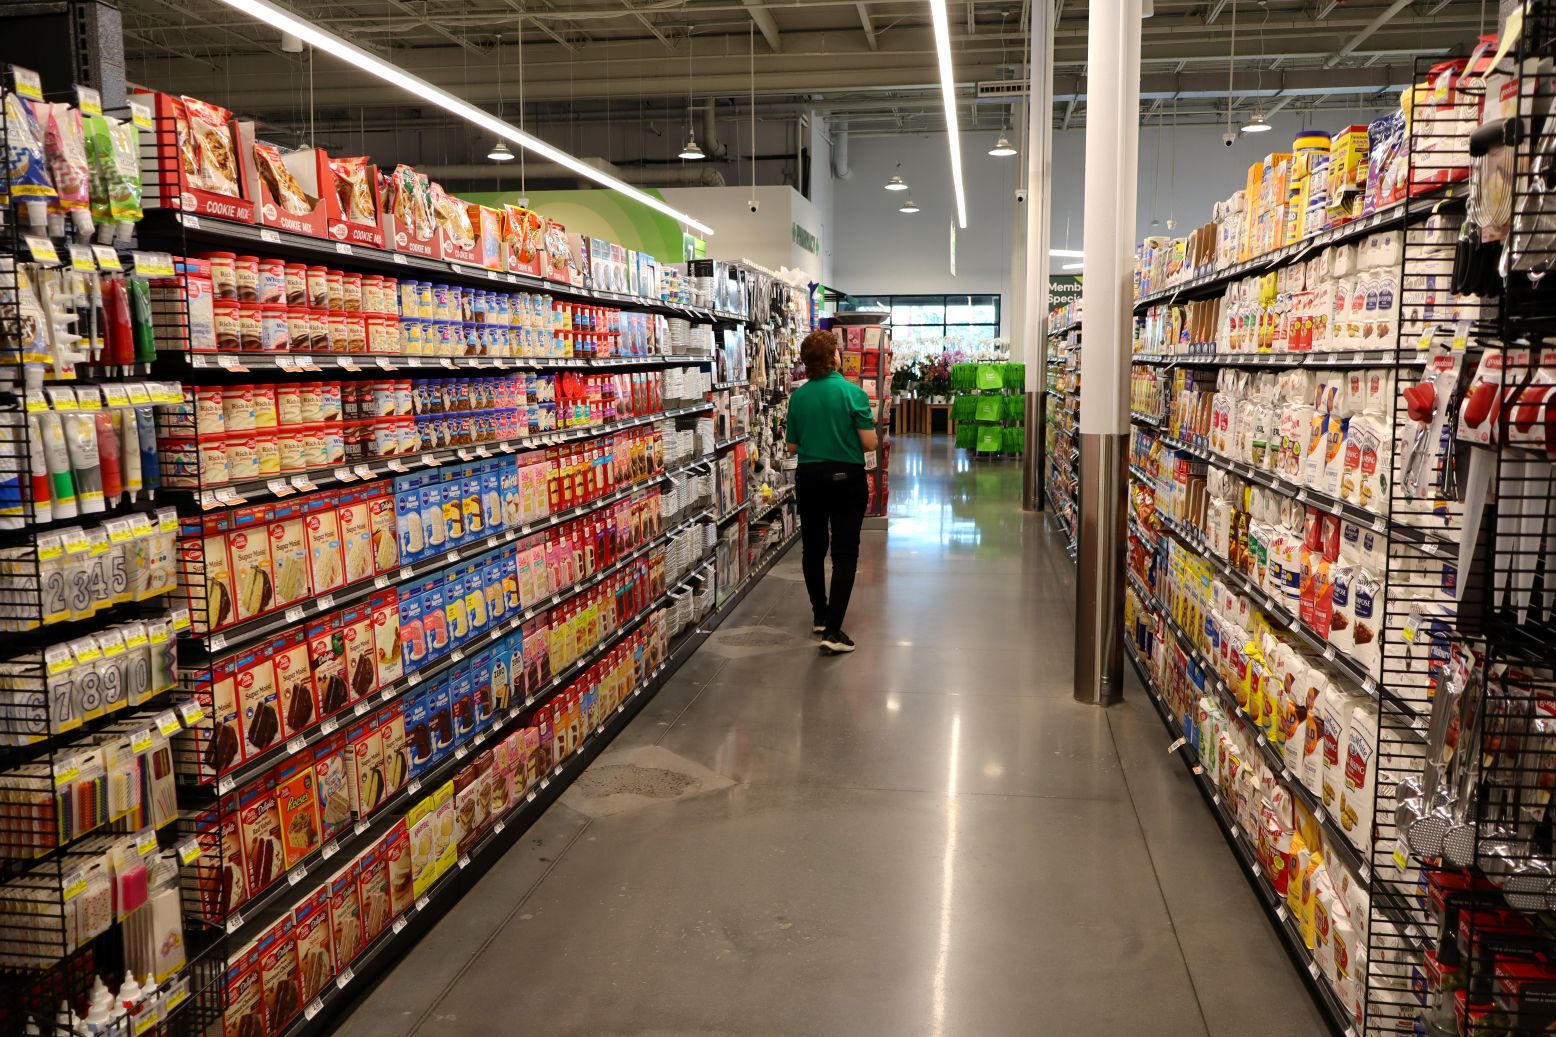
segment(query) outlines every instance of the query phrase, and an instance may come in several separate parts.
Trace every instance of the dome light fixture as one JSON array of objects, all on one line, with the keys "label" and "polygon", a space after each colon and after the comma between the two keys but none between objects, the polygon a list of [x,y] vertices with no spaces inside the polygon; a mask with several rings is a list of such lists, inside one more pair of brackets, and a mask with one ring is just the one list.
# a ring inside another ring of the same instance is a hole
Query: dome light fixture
[{"label": "dome light fixture", "polygon": [[1011,146],[1006,136],[1001,133],[995,145],[989,150],[988,154],[997,157],[1009,157],[1017,154],[1016,149]]},{"label": "dome light fixture", "polygon": [[516,157],[505,142],[499,139],[492,147],[487,156],[489,160],[497,162],[506,162],[514,160]]},{"label": "dome light fixture", "polygon": [[693,137],[689,137],[687,142],[680,151],[678,157],[684,160],[701,160],[705,158],[705,154]]},{"label": "dome light fixture", "polygon": [[1268,124],[1262,111],[1256,111],[1251,118],[1249,122],[1240,127],[1241,132],[1253,134],[1267,132],[1273,128]]},{"label": "dome light fixture", "polygon": [[884,186],[887,191],[904,191],[908,190],[909,186],[900,175],[894,174]]},{"label": "dome light fixture", "polygon": [[904,213],[911,214],[919,212],[919,208],[913,200],[909,198],[900,206],[898,211]]}]

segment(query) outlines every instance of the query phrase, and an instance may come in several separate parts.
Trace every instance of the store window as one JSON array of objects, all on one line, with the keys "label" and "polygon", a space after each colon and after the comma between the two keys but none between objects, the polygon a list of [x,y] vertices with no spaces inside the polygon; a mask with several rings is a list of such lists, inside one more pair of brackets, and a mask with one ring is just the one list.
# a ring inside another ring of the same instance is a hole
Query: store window
[{"label": "store window", "polygon": [[928,344],[945,342],[969,345],[991,344],[999,336],[1001,296],[996,295],[881,295],[852,298],[852,309],[890,312],[893,341],[899,344],[913,342]]}]

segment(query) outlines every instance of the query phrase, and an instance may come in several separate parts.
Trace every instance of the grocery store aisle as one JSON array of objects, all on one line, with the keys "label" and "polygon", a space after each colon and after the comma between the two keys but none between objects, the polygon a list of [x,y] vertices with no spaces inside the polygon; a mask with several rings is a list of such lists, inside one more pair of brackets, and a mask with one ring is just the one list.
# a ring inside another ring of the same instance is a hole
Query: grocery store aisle
[{"label": "grocery store aisle", "polygon": [[1325,1028],[1254,898],[1142,690],[1111,711],[1076,705],[1070,695],[1073,565],[1041,519],[1018,511],[1019,467],[971,462],[941,438],[905,437],[897,443],[892,530],[867,534],[848,630],[861,647],[852,657],[821,658],[813,646],[797,548],[776,567],[583,777],[358,1007],[339,1031],[349,1037],[455,1037],[487,1028],[552,1035],[1127,1035],[1311,1037]]}]

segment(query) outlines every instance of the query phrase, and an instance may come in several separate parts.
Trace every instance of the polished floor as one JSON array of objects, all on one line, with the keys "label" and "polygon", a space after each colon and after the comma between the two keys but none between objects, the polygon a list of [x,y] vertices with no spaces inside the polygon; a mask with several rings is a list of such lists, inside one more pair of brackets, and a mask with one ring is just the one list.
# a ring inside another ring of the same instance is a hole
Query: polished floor
[{"label": "polished floor", "polygon": [[583,777],[356,1009],[340,1028],[349,1037],[451,1037],[488,1032],[575,1036],[968,1035],[1307,1037],[1327,1032],[1293,968],[1138,686],[1124,705],[1103,711],[1071,701],[1073,565],[1042,519],[1018,510],[1020,469],[1011,463],[973,463],[943,437],[908,436],[897,444],[890,532],[867,532],[847,629],[860,646],[852,657],[820,658],[812,641],[797,548],[776,567]]}]

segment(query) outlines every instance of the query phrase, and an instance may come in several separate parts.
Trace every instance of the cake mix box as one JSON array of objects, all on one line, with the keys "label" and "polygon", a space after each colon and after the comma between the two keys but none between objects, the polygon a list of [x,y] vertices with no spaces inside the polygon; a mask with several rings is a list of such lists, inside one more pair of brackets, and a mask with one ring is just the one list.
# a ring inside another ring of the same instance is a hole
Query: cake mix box
[{"label": "cake mix box", "polygon": [[352,861],[332,875],[329,881],[331,920],[336,971],[346,967],[356,956],[363,946],[362,925],[357,886],[357,861]]},{"label": "cake mix box", "polygon": [[278,810],[280,831],[286,868],[289,870],[321,846],[321,825],[313,754],[305,749],[291,757],[277,768],[275,779],[275,798]]},{"label": "cake mix box", "polygon": [[387,867],[391,917],[398,917],[410,909],[414,902],[414,880],[410,847],[410,838],[406,822],[402,819],[395,824],[380,842]]},{"label": "cake mix box", "polygon": [[358,874],[358,886],[363,925],[364,944],[370,944],[388,927],[390,920],[390,906],[387,862],[381,844],[375,844],[359,857]]},{"label": "cake mix box", "polygon": [[300,999],[305,1005],[322,992],[335,974],[330,923],[330,890],[328,884],[322,884],[297,906],[293,914],[294,926],[293,930]]},{"label": "cake mix box", "polygon": [[260,938],[257,945],[267,1034],[280,1034],[299,1013],[302,1005],[298,983],[293,921],[291,916],[287,915],[278,920]]}]

